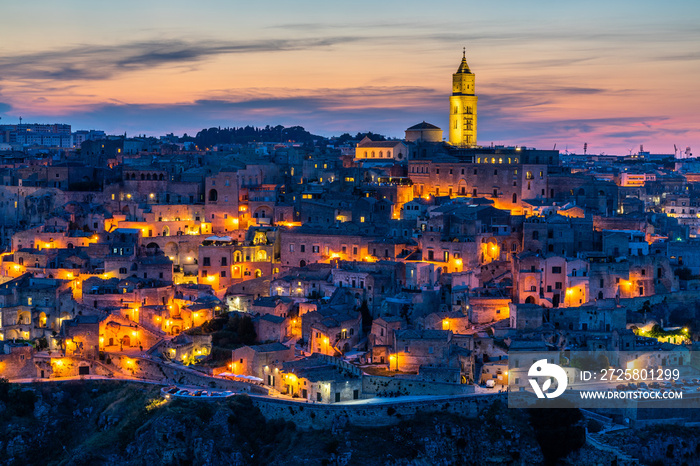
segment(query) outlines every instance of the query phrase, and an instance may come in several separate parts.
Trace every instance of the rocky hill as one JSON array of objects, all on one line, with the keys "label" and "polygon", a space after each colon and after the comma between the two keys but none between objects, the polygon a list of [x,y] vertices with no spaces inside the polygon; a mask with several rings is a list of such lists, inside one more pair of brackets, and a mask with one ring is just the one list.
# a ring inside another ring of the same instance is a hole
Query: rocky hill
[{"label": "rocky hill", "polygon": [[364,464],[414,465],[425,464],[538,464],[543,458],[534,434],[522,412],[496,405],[479,419],[467,419],[448,414],[423,415],[391,427],[364,429],[348,426],[332,431],[300,431],[293,423],[266,420],[245,395],[218,402],[185,401],[181,400],[166,402],[159,396],[159,387],[154,385],[107,381],[75,381],[22,385],[0,383],[0,463],[10,465],[40,464],[59,465],[222,465],[277,464],[281,465]]}]

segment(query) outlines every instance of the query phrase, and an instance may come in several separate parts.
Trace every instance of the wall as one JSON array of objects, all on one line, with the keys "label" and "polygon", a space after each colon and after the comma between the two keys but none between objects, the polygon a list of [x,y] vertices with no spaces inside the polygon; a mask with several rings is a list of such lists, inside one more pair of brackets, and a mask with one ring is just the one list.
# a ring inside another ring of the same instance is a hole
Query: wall
[{"label": "wall", "polygon": [[0,354],[0,377],[11,379],[12,378],[34,377],[36,374],[36,368],[33,363],[34,348],[30,346],[24,347],[12,347],[9,354]]},{"label": "wall", "polygon": [[362,394],[367,395],[385,392],[394,393],[398,392],[404,395],[428,395],[432,396],[443,395],[463,395],[473,393],[475,389],[473,385],[430,382],[413,379],[395,377],[373,376],[364,375],[363,380]]},{"label": "wall", "polygon": [[218,389],[233,390],[240,392],[263,394],[267,394],[268,390],[258,385],[236,381],[212,378],[187,367],[163,363],[143,358],[130,358],[116,354],[110,354],[112,367],[124,375],[143,379],[163,381],[165,383],[205,386]]},{"label": "wall", "polygon": [[487,323],[509,318],[509,303],[511,303],[511,298],[483,297],[475,297],[473,296],[468,298],[470,307],[469,312],[470,322],[478,324]]},{"label": "wall", "polygon": [[470,418],[475,418],[497,400],[506,401],[505,394],[488,394],[490,395],[467,396],[436,400],[425,400],[402,403],[395,402],[378,404],[356,405],[302,403],[280,399],[274,399],[255,397],[251,397],[254,405],[258,407],[267,419],[281,419],[294,422],[298,428],[306,430],[315,429],[327,429],[335,426],[349,424],[361,427],[377,427],[393,425],[403,420],[412,418],[419,412],[447,412]]}]

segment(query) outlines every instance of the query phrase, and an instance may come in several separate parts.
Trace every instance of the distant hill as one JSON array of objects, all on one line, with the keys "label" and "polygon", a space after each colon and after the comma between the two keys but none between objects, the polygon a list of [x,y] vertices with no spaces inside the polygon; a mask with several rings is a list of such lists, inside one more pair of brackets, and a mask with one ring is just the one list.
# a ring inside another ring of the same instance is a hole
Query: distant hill
[{"label": "distant hill", "polygon": [[225,128],[215,127],[199,131],[195,137],[185,135],[181,138],[181,142],[193,141],[200,149],[209,148],[218,144],[245,144],[257,142],[290,142],[301,143],[306,145],[323,144],[330,141],[336,145],[359,141],[367,137],[374,141],[387,141],[387,136],[371,132],[358,132],[354,136],[348,133],[328,138],[310,133],[300,126],[285,127],[281,125],[275,126],[268,125],[263,128],[250,126]]}]

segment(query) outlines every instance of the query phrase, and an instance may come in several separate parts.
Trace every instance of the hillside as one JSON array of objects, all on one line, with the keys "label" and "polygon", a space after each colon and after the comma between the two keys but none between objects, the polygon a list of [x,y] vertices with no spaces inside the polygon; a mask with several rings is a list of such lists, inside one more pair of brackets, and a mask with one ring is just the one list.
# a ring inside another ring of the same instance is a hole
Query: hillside
[{"label": "hillside", "polygon": [[17,386],[3,383],[0,393],[0,463],[10,465],[29,464],[74,465],[116,464],[141,465],[305,464],[457,464],[538,463],[543,459],[532,431],[521,412],[500,407],[492,409],[478,420],[470,420],[451,415],[423,415],[392,427],[369,429],[346,427],[323,431],[302,432],[294,424],[265,420],[247,396],[211,403],[181,400],[163,403],[156,386],[112,381],[72,381]]}]

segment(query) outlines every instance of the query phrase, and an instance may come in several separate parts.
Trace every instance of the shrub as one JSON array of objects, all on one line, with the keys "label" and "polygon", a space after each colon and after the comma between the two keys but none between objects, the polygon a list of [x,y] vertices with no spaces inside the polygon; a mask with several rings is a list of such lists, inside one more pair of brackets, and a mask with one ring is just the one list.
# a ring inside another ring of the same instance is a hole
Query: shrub
[{"label": "shrub", "polygon": [[590,433],[596,433],[601,431],[603,427],[602,423],[596,420],[592,419],[590,421],[589,419],[587,426],[589,434]]}]

